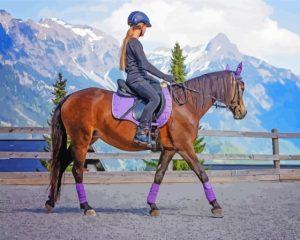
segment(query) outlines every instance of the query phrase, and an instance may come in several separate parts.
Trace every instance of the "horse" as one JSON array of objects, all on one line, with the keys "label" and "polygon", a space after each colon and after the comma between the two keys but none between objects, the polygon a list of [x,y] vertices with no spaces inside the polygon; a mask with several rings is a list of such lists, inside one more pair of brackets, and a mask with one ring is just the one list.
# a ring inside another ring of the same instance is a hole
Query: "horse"
[{"label": "horse", "polygon": [[[89,145],[93,144],[99,138],[111,145],[125,151],[142,151],[148,147],[134,143],[133,139],[136,131],[136,124],[129,121],[116,119],[112,115],[112,101],[113,91],[93,87],[74,92],[63,99],[57,106],[54,112],[51,123],[52,151],[52,158],[50,162],[50,174],[49,195],[45,205],[46,211],[51,212],[60,194],[62,176],[69,164],[73,162],[72,173],[75,179],[80,208],[84,210],[84,215],[95,216],[96,212],[89,204],[84,190],[83,179],[84,164]],[[227,109],[231,111],[234,119],[243,119],[247,113],[243,98],[245,86],[240,75],[242,65],[240,64],[235,71],[227,70],[209,73],[188,80],[181,84],[167,86],[171,93],[173,106],[171,114],[167,122],[160,129],[159,139],[160,143],[159,148],[161,152],[154,178],[147,199],[150,209],[150,216],[157,216],[161,213],[156,203],[158,192],[168,166],[176,152],[180,154],[201,181],[207,200],[212,207],[211,211],[214,217],[223,217],[223,211],[217,200],[211,184],[203,166],[198,161],[193,145],[198,133],[199,121],[211,107],[219,102],[224,104]],[[67,135],[71,144],[67,147]]]}]

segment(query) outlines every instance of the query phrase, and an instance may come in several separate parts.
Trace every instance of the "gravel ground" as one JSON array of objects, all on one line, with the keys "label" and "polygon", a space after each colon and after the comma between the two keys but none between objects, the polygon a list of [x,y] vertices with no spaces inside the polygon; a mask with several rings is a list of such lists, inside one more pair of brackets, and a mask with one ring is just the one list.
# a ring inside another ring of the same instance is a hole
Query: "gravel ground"
[{"label": "gravel ground", "polygon": [[162,184],[157,202],[161,210],[161,217],[150,217],[148,213],[148,206],[144,203],[151,184],[96,185],[85,185],[89,202],[95,209],[97,213],[97,217],[85,217],[79,208],[74,184],[63,186],[61,198],[52,214],[44,213],[43,205],[47,195],[45,186],[10,186],[0,185],[0,239],[20,239],[24,240],[45,239],[106,239],[138,240],[147,239],[155,240],[162,239],[217,239],[228,240],[241,239],[253,240],[274,239],[294,240],[300,240],[300,182],[242,182],[239,183],[213,184],[215,191],[220,203],[224,210],[224,218],[220,219],[212,218],[209,206],[205,198],[200,184]]}]

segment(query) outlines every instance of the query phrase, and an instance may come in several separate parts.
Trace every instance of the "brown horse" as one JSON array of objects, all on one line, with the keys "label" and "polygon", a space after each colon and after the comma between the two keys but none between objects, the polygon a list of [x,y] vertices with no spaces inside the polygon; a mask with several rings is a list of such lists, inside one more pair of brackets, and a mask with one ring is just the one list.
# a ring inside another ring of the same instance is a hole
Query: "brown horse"
[{"label": "brown horse", "polygon": [[[57,107],[54,113],[52,121],[52,153],[49,197],[45,205],[47,210],[51,211],[58,198],[60,191],[62,176],[67,166],[72,162],[74,163],[72,172],[76,182],[76,187],[81,208],[87,216],[97,214],[88,203],[83,184],[83,176],[84,164],[88,148],[92,144],[99,138],[109,144],[126,151],[138,151],[145,150],[145,146],[137,145],[133,140],[136,130],[136,125],[132,122],[114,119],[111,108],[113,91],[96,88],[87,88],[71,94],[64,99]],[[169,120],[160,130],[160,145],[161,153],[154,181],[150,190],[147,201],[151,208],[150,213],[153,217],[159,215],[159,210],[155,203],[158,190],[168,166],[175,153],[179,153],[199,178],[202,183],[207,198],[212,207],[211,212],[216,216],[222,216],[222,209],[216,199],[204,168],[199,162],[193,147],[193,143],[197,137],[199,121],[216,101],[222,102],[233,114],[234,119],[242,119],[246,115],[246,111],[243,100],[244,84],[237,72],[227,70],[207,74],[188,80],[183,84],[170,87],[173,99],[173,109]],[[67,134],[72,142],[67,149]]]}]

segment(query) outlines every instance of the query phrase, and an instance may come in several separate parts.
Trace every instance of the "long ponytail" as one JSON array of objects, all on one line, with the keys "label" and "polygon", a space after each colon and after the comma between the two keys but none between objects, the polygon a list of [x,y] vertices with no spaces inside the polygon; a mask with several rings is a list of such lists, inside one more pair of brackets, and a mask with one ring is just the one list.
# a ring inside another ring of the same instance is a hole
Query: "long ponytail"
[{"label": "long ponytail", "polygon": [[132,26],[128,29],[126,36],[123,41],[122,48],[121,46],[120,63],[120,70],[125,70],[126,66],[126,50],[129,38],[133,37],[134,31],[137,29],[141,30],[141,27],[143,23],[139,23],[138,25]]},{"label": "long ponytail", "polygon": [[121,70],[125,70],[126,64],[126,50],[129,38],[132,37],[133,33],[133,31],[134,31],[132,26],[128,29],[125,39],[124,37],[123,43],[121,48],[120,63],[120,68]]}]

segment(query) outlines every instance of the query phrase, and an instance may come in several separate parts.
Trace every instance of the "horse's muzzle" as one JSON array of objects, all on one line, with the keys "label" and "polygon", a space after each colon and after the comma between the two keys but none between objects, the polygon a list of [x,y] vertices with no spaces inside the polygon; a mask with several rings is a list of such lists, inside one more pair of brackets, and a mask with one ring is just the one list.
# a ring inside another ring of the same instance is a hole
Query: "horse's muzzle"
[{"label": "horse's muzzle", "polygon": [[234,115],[234,119],[236,120],[240,120],[244,119],[247,114],[247,110],[246,110],[243,115],[238,116]]}]

